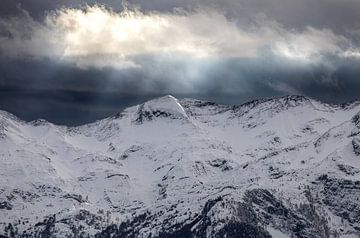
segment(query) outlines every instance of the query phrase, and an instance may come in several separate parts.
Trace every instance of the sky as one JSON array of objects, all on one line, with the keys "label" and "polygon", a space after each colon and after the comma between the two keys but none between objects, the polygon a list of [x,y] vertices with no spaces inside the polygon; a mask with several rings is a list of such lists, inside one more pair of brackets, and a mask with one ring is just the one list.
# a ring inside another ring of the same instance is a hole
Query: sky
[{"label": "sky", "polygon": [[164,95],[171,94],[179,98],[196,98],[226,104],[237,105],[253,99],[294,94],[307,96],[331,103],[342,103],[358,99],[360,90],[360,18],[360,1],[356,0],[133,0],[126,1],[112,0],[59,0],[55,1],[37,0],[0,0],[0,109],[6,110],[27,121],[42,118],[57,124],[76,125],[94,121],[116,113],[127,107]]}]

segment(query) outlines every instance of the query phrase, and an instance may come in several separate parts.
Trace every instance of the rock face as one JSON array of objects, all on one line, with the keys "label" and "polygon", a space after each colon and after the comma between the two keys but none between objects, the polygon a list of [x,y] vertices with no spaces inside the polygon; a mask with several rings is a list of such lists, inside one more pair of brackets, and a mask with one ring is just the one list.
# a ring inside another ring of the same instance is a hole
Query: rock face
[{"label": "rock face", "polygon": [[352,141],[353,150],[356,155],[359,156],[360,156],[360,140],[358,138],[354,138]]},{"label": "rock face", "polygon": [[191,99],[177,99],[171,96],[164,96],[127,109],[111,117],[89,124],[77,127],[58,126],[41,119],[27,123],[6,112],[0,112],[0,236],[11,237],[176,237],[204,238],[209,237],[305,237],[309,238],[328,237],[360,237],[360,125],[359,118],[360,104],[356,102],[343,105],[331,105],[301,96],[291,96],[258,100],[234,107]]},{"label": "rock face", "polygon": [[151,121],[157,118],[168,118],[174,120],[178,119],[179,120],[184,120],[188,119],[187,115],[178,100],[172,96],[169,95],[164,97],[152,100],[143,104],[139,105],[137,111],[134,116],[133,122],[137,124],[141,124],[147,121]]}]

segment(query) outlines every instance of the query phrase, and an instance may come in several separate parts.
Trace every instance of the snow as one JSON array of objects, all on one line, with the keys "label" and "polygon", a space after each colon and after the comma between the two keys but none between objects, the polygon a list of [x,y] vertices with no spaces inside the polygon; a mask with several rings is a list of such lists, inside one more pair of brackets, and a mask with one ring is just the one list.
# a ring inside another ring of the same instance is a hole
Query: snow
[{"label": "snow", "polygon": [[165,111],[174,112],[182,115],[185,117],[187,117],[185,110],[183,108],[176,98],[170,95],[168,95],[163,97],[155,99],[154,99],[144,104],[144,108],[145,110],[154,111],[158,110],[161,111]]},{"label": "snow", "polygon": [[268,227],[267,230],[270,234],[272,237],[279,238],[288,238],[289,236],[289,235],[282,233],[282,232],[271,227]]},{"label": "snow", "polygon": [[[34,223],[41,221],[50,214],[66,217],[84,208],[95,213],[100,209],[111,211],[113,216],[124,220],[135,213],[139,214],[146,210],[164,211],[177,204],[177,221],[186,219],[189,210],[198,214],[207,200],[225,194],[241,199],[246,189],[255,188],[266,188],[296,204],[305,202],[304,187],[324,174],[332,174],[337,177],[356,180],[360,179],[360,173],[346,174],[338,169],[338,163],[360,170],[360,163],[351,146],[352,134],[357,128],[352,118],[360,111],[358,102],[346,107],[325,104],[309,98],[289,97],[262,100],[235,107],[214,104],[191,99],[177,99],[171,96],[165,96],[125,110],[117,117],[111,117],[90,124],[72,128],[54,125],[45,121],[26,123],[5,112],[0,112],[0,202],[11,196],[12,210],[3,210],[4,214],[0,219],[0,235],[4,224],[23,217]],[[289,237],[279,230],[269,227],[268,231],[275,237]],[[67,198],[67,194],[81,195],[85,202]],[[161,228],[161,222],[154,221],[154,227]],[[163,218],[170,217],[171,213],[164,213]]]}]

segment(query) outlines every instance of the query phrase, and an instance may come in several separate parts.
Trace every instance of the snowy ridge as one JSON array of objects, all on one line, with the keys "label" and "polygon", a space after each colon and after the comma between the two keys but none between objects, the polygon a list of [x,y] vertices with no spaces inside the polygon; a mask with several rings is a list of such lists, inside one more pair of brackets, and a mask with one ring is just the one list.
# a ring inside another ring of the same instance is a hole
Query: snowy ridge
[{"label": "snowy ridge", "polygon": [[355,102],[344,105],[330,105],[302,96],[290,96],[257,100],[238,106],[229,106],[192,99],[177,99],[171,96],[164,96],[127,109],[111,117],[78,127],[57,126],[44,120],[38,120],[27,123],[6,112],[0,111],[0,223],[0,235],[8,237],[85,237],[89,236],[104,237],[328,237],[360,237],[360,165],[360,103]]}]

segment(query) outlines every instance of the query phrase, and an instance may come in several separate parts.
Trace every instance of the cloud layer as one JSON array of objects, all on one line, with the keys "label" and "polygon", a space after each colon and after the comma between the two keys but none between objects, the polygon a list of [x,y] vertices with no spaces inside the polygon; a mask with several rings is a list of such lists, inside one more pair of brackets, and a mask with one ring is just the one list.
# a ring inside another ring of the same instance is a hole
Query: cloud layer
[{"label": "cloud layer", "polygon": [[119,68],[142,67],[135,58],[142,55],[148,55],[197,58],[247,58],[262,57],[263,51],[268,51],[276,56],[312,63],[328,55],[340,57],[359,57],[359,50],[350,40],[343,36],[334,34],[330,29],[317,29],[309,26],[301,31],[286,29],[280,24],[263,15],[254,16],[252,24],[245,27],[237,24],[235,20],[229,19],[221,12],[213,9],[197,9],[189,11],[178,9],[171,12],[142,12],[138,10],[126,9],[120,12],[115,12],[102,6],[96,5],[83,8],[63,8],[59,10],[48,12],[42,22],[34,20],[24,9],[21,15],[0,19],[0,49],[3,54],[11,58],[49,58],[55,60],[71,62],[82,68],[94,67],[101,68],[108,67]]},{"label": "cloud layer", "polygon": [[[127,7],[110,0],[104,0],[109,6],[91,5],[95,0],[61,0],[54,2],[38,0],[3,0],[10,3],[20,2],[16,13],[0,15],[0,108],[12,111],[28,119],[44,117],[56,122],[74,124],[91,121],[100,118],[134,104],[160,95],[171,94],[180,97],[190,97],[230,104],[239,104],[250,99],[288,94],[302,94],[330,102],[344,102],[356,98],[360,89],[360,42],[359,26],[353,11],[360,3],[354,0],[344,0],[343,5],[333,0],[304,0],[300,1],[274,0],[225,0],[220,2],[213,0],[184,0],[174,1],[152,0],[135,0],[130,2],[138,7]],[[86,2],[90,5],[80,7],[79,2]],[[347,14],[341,12],[348,8]],[[316,11],[318,15],[310,14]]]}]

